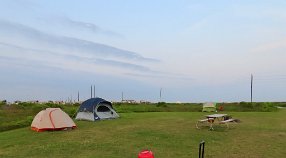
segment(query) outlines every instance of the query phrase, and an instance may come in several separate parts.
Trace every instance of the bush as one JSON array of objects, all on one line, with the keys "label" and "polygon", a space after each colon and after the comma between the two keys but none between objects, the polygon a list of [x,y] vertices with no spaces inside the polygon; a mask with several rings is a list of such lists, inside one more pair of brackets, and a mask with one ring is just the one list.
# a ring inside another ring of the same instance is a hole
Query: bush
[{"label": "bush", "polygon": [[252,103],[246,102],[240,102],[240,105],[241,111],[254,111],[254,107]]},{"label": "bush", "polygon": [[46,103],[43,105],[45,105],[51,108],[59,108],[63,109],[63,105],[52,103]]},{"label": "bush", "polygon": [[280,102],[276,103],[276,106],[281,107],[286,107],[286,102]]},{"label": "bush", "polygon": [[0,107],[7,104],[7,101],[5,100],[1,101],[0,102]]},{"label": "bush", "polygon": [[25,107],[31,107],[35,105],[36,103],[22,102],[17,104],[20,106]]},{"label": "bush", "polygon": [[167,106],[166,102],[157,102],[159,103],[155,106],[160,107],[167,107]]},{"label": "bush", "polygon": [[27,116],[26,120],[28,124],[31,124],[34,118],[33,116]]},{"label": "bush", "polygon": [[78,107],[80,106],[80,103],[74,103],[73,106]]},{"label": "bush", "polygon": [[75,107],[67,109],[64,110],[71,118],[75,117],[77,110],[77,108]]},{"label": "bush", "polygon": [[121,106],[123,104],[120,102],[116,102],[118,103],[111,103],[115,106]]},{"label": "bush", "polygon": [[279,110],[277,108],[277,106],[275,106],[275,104],[271,102],[264,102],[261,107],[261,110],[264,112],[268,112],[275,111]]}]

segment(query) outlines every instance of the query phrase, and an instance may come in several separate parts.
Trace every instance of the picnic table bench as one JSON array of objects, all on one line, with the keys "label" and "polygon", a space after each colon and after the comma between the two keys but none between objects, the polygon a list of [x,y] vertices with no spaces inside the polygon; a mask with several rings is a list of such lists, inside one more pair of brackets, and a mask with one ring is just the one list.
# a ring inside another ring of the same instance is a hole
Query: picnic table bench
[{"label": "picnic table bench", "polygon": [[238,123],[236,121],[237,119],[229,118],[231,119],[224,120],[219,122],[220,124],[224,124],[228,127],[226,128],[229,128],[229,123]]},{"label": "picnic table bench", "polygon": [[214,114],[210,115],[206,115],[206,119],[202,119],[197,121],[196,126],[199,129],[201,129],[202,126],[209,126],[210,131],[211,130],[214,130],[213,126],[216,124],[220,125],[222,124],[226,125],[227,129],[229,128],[229,123],[237,123],[238,119],[234,119],[229,116],[226,114]]}]

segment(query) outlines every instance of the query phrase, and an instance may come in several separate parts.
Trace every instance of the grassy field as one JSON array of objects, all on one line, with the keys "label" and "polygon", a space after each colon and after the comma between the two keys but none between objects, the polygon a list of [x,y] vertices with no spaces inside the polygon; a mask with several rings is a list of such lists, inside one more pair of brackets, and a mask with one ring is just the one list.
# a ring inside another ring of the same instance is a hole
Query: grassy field
[{"label": "grassy field", "polygon": [[[73,118],[75,115],[79,106],[79,103],[69,104],[65,104],[43,103],[44,104],[36,103],[30,103],[24,102],[17,104],[13,104],[9,105],[0,102],[0,132],[29,126],[31,123],[35,115],[40,111],[46,108],[51,107],[56,107],[60,108]],[[161,103],[141,104],[115,103],[113,105],[116,111],[120,113],[145,112],[202,112],[202,103],[180,103],[182,104],[159,102]],[[278,103],[280,102],[260,102],[256,103],[240,102],[236,102],[234,103],[218,103],[216,107],[223,107],[224,111],[231,112],[270,112],[277,111],[277,106],[286,107],[286,103],[284,102]]]},{"label": "grassy field", "polygon": [[85,157],[108,158],[132,158],[137,157],[138,152],[144,149],[149,149],[153,151],[156,158],[183,158],[198,157],[198,145],[201,140],[206,140],[205,157],[236,158],[244,158],[285,157],[286,153],[285,146],[286,148],[286,110],[281,110],[277,112],[225,112],[242,121],[235,127],[228,130],[222,128],[218,128],[214,131],[210,131],[206,129],[199,130],[194,127],[197,120],[203,117],[207,113],[197,112],[159,112],[137,113],[121,113],[121,119],[96,122],[76,121],[78,128],[71,131],[46,132],[38,133],[33,131],[28,127],[2,132],[0,132],[0,157]]}]

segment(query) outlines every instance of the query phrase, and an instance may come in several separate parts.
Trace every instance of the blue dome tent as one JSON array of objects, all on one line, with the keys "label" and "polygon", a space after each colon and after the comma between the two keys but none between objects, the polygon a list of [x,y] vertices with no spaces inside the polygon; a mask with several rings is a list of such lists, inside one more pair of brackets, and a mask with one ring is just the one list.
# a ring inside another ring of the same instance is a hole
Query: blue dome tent
[{"label": "blue dome tent", "polygon": [[111,119],[118,118],[119,116],[115,111],[112,106],[111,102],[105,100],[101,98],[92,98],[83,102],[79,108],[78,112],[77,113],[76,120],[86,120],[93,121],[107,119]]}]

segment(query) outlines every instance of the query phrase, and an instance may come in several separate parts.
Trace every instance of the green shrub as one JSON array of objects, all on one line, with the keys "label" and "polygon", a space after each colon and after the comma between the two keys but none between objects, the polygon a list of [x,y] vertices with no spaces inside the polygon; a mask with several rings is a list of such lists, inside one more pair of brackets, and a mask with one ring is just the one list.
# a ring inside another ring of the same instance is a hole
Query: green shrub
[{"label": "green shrub", "polygon": [[79,107],[80,105],[80,103],[76,103],[72,104],[72,106]]},{"label": "green shrub", "polygon": [[114,107],[115,106],[121,106],[123,104],[120,102],[116,102],[118,103],[112,103]]},{"label": "green shrub", "polygon": [[48,106],[50,108],[59,108],[63,109],[63,105],[59,104],[51,103],[45,103],[44,105]]},{"label": "green shrub", "polygon": [[241,111],[254,111],[254,107],[252,103],[246,102],[240,102],[240,107]]},{"label": "green shrub", "polygon": [[36,103],[22,102],[17,104],[20,106],[27,107],[31,107],[35,105]]},{"label": "green shrub", "polygon": [[27,116],[26,120],[27,122],[27,123],[31,124],[34,118],[33,116]]},{"label": "green shrub", "polygon": [[277,111],[278,110],[276,105],[274,104],[276,103],[268,102],[264,102],[262,105],[262,111],[266,112]]},{"label": "green shrub", "polygon": [[73,107],[68,109],[66,108],[67,109],[63,109],[69,116],[73,118],[73,116],[74,118],[77,112],[77,107]]},{"label": "green shrub", "polygon": [[2,101],[0,101],[0,108],[4,105],[6,105],[6,100]]},{"label": "green shrub", "polygon": [[159,107],[167,107],[167,106],[166,102],[158,102],[156,106]]},{"label": "green shrub", "polygon": [[281,107],[286,107],[286,102],[278,102],[277,101],[276,106]]}]

